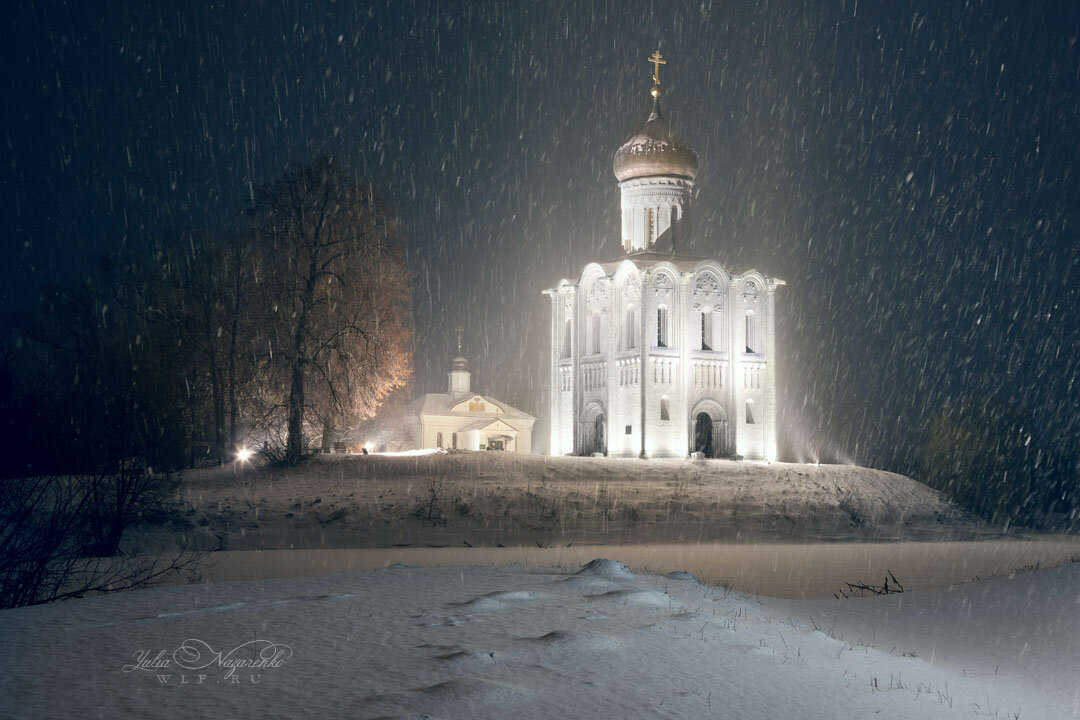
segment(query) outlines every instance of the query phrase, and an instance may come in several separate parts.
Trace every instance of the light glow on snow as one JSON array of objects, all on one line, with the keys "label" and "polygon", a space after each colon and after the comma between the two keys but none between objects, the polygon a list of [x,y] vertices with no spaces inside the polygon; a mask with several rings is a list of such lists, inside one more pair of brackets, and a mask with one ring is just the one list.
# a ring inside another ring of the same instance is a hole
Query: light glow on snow
[{"label": "light glow on snow", "polygon": [[427,449],[423,449],[400,451],[384,451],[372,454],[383,456],[389,456],[393,457],[398,456],[402,457],[415,456],[422,456],[436,454],[445,454],[446,450],[439,448],[431,448]]}]

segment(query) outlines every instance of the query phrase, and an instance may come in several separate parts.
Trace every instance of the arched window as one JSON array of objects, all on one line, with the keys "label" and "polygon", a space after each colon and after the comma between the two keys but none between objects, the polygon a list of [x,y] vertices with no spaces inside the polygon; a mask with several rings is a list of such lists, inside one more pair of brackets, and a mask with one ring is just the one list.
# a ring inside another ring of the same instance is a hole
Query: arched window
[{"label": "arched window", "polygon": [[745,420],[746,424],[755,424],[755,420],[753,412],[753,400],[747,400],[745,407]]},{"label": "arched window", "polygon": [[571,323],[571,319],[567,317],[564,324],[564,331],[561,357],[565,359],[571,357],[572,346],[571,343],[572,338],[571,334],[572,328]]},{"label": "arched window", "polygon": [[635,306],[631,304],[626,308],[625,317],[624,340],[624,349],[631,350],[637,347],[636,338],[637,315]]},{"label": "arched window", "polygon": [[713,320],[714,314],[711,312],[701,311],[701,328],[700,349],[704,351],[713,351]]},{"label": "arched window", "polygon": [[668,313],[666,305],[659,305],[657,308],[657,347],[664,348],[668,347]]},{"label": "arched window", "polygon": [[440,432],[438,432],[436,438],[436,444],[438,448],[442,448],[443,446],[443,434]]},{"label": "arched window", "polygon": [[745,353],[756,353],[758,344],[756,335],[757,333],[756,320],[753,310],[747,310],[745,320]]},{"label": "arched window", "polygon": [[453,433],[452,436],[452,448],[457,450],[458,446],[458,437],[457,433]]}]

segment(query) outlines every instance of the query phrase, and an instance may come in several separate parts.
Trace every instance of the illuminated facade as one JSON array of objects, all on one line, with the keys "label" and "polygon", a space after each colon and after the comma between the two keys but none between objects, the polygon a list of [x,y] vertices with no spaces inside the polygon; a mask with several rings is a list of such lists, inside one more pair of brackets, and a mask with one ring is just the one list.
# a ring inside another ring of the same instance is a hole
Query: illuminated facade
[{"label": "illuminated facade", "polygon": [[657,52],[649,60],[654,63],[653,108],[646,124],[615,152],[614,169],[621,195],[623,256],[610,262],[588,264],[576,280],[565,279],[544,292],[551,300],[551,454],[610,455],[630,457],[679,456],[699,452],[708,457],[740,456],[750,459],[774,460],[777,452],[774,293],[784,282],[753,270],[734,275],[717,261],[677,255],[676,249],[684,234],[698,167],[696,151],[674,137],[661,112],[658,70],[663,62]]}]

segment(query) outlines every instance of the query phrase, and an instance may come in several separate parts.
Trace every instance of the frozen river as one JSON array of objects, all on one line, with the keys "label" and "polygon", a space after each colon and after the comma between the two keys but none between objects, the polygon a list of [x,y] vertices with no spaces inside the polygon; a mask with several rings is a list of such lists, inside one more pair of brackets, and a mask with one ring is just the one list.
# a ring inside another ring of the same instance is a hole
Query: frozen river
[{"label": "frozen river", "polygon": [[756,544],[723,543],[630,545],[576,545],[553,548],[523,547],[418,547],[225,551],[211,554],[212,565],[202,573],[207,581],[250,580],[371,571],[397,563],[424,567],[521,564],[532,567],[578,567],[599,556],[622,561],[639,573],[661,573],[682,570],[695,574],[705,582],[767,596],[794,598],[828,598],[847,582],[880,585],[889,571],[909,590],[930,588],[1012,573],[1021,568],[1054,566],[1070,560],[1080,562],[1080,537],[1059,535],[1036,539],[999,539],[964,542],[952,541],[885,543],[844,542],[822,543]]}]

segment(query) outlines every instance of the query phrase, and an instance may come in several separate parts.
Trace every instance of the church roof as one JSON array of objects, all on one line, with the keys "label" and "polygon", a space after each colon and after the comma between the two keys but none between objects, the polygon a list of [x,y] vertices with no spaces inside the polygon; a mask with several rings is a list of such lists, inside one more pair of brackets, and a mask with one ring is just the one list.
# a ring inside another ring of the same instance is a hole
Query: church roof
[{"label": "church roof", "polygon": [[642,270],[663,262],[670,263],[676,266],[680,271],[687,272],[692,270],[708,258],[684,255],[678,255],[667,253],[645,251],[624,255],[600,264],[610,274],[624,261],[629,260]]},{"label": "church roof", "polygon": [[677,176],[695,179],[698,169],[698,156],[692,147],[675,136],[662,113],[658,94],[653,101],[653,108],[644,126],[631,136],[614,154],[613,165],[614,174],[620,182],[636,178],[658,176]]},{"label": "church roof", "polygon": [[750,269],[737,273],[731,271],[716,260],[691,256],[646,251],[628,254],[608,261],[589,263],[578,279],[564,278],[553,287],[545,290],[544,294],[556,294],[560,285],[578,286],[590,268],[598,268],[608,277],[613,277],[623,263],[630,261],[640,270],[647,270],[661,264],[673,265],[680,273],[692,273],[711,266],[718,266],[732,277],[760,276],[767,286],[772,287],[787,285],[784,280],[767,275],[755,269]]},{"label": "church roof", "polygon": [[[665,64],[658,50],[648,60],[654,64],[653,86],[650,92],[653,99],[652,111],[643,126],[628,139],[615,153],[613,168],[619,183],[627,180],[659,176],[678,176],[694,180],[698,170],[698,155],[692,147],[675,136],[662,112],[660,97],[659,66]],[[671,266],[681,273],[693,273],[716,265],[729,277],[760,276],[770,288],[786,284],[782,280],[765,275],[754,269],[748,269],[741,273],[734,273],[715,259],[676,254],[674,250],[674,233],[666,232],[645,250],[631,253],[599,263],[589,263],[577,279],[564,278],[543,293],[554,295],[562,285],[577,286],[588,273],[592,277],[598,267],[606,276],[613,277],[623,263],[630,261],[640,270],[645,271],[662,264]],[[680,208],[680,222],[685,222],[682,213],[684,209]],[[686,233],[685,229],[679,231],[682,237]],[[666,245],[660,242],[666,236]]]}]

